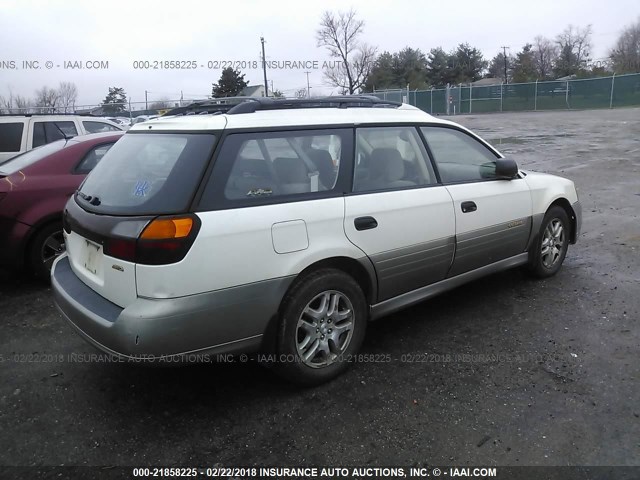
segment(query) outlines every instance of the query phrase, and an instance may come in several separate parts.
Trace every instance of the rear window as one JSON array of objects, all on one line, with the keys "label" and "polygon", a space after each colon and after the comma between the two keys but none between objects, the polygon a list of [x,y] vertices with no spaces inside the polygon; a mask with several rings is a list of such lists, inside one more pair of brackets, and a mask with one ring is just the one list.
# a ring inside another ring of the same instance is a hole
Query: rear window
[{"label": "rear window", "polygon": [[0,165],[0,174],[7,175],[11,175],[19,171],[24,169],[46,157],[63,149],[67,143],[65,140],[51,143],[41,147],[36,148],[15,157]]},{"label": "rear window", "polygon": [[24,127],[24,123],[20,122],[14,123],[0,123],[0,152],[19,152],[21,147],[22,134]]},{"label": "rear window", "polygon": [[187,208],[200,180],[205,167],[212,153],[216,137],[211,134],[155,134],[128,134],[123,136],[106,154],[87,178],[79,190],[78,201],[86,210],[107,214],[122,215],[171,214],[184,212]]}]

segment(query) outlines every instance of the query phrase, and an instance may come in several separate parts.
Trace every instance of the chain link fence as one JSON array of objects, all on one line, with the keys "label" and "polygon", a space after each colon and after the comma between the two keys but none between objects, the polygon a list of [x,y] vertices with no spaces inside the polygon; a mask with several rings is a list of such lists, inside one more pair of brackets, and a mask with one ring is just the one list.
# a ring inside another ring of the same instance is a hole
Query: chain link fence
[{"label": "chain link fence", "polygon": [[433,115],[448,115],[513,111],[535,111],[539,110],[613,108],[628,106],[640,106],[640,73],[587,79],[562,80],[528,83],[502,84],[477,86],[469,85],[457,85],[439,89],[421,90],[395,89],[374,91],[374,95],[382,99],[411,104]]}]

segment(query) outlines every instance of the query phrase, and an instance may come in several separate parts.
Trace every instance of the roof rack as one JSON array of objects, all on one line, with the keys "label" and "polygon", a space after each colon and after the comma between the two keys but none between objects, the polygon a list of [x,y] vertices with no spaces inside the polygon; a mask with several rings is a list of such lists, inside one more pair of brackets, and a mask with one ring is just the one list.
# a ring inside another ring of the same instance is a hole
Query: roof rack
[{"label": "roof rack", "polygon": [[111,116],[116,116],[114,115],[106,115],[102,116],[96,115],[89,113],[74,113],[69,112],[65,113],[0,113],[0,117],[23,117],[46,116],[72,116],[93,117],[97,118]]},{"label": "roof rack", "polygon": [[259,110],[265,110],[321,108],[398,108],[402,103],[383,100],[372,95],[352,95],[348,96],[336,96],[318,97],[306,99],[284,99],[268,97],[234,97],[216,98],[193,103],[187,106],[173,109],[167,112],[165,116],[175,115],[218,114],[226,113],[231,115],[235,114],[252,113]]},{"label": "roof rack", "polygon": [[166,112],[163,116],[182,115],[215,114],[225,113],[233,107],[255,97],[241,96],[237,96],[235,97],[225,97],[208,99],[194,102],[188,105],[181,107],[177,107]]},{"label": "roof rack", "polygon": [[321,108],[398,108],[402,103],[384,100],[371,95],[351,95],[349,96],[332,96],[303,99],[280,99],[260,97],[251,98],[248,100],[239,104],[228,111],[227,114],[233,114],[252,113],[258,110],[265,110]]}]

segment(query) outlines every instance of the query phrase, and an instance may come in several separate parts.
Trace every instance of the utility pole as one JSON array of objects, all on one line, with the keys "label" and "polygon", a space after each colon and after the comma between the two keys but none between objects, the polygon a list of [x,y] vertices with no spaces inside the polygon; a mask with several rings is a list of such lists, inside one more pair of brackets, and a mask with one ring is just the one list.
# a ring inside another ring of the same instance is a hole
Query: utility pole
[{"label": "utility pole", "polygon": [[310,91],[309,74],[312,72],[308,71],[303,72],[306,74],[307,78],[307,98],[310,98]]},{"label": "utility pole", "polygon": [[507,57],[506,50],[510,48],[506,46],[502,46],[504,59],[504,76],[505,82],[503,82],[508,84],[507,67]]},{"label": "utility pole", "polygon": [[148,92],[149,91],[145,90],[145,110],[148,110]]},{"label": "utility pole", "polygon": [[264,37],[260,37],[262,49],[262,53],[263,73],[264,79],[265,97],[268,97],[268,86],[266,68],[265,46],[265,42]]}]

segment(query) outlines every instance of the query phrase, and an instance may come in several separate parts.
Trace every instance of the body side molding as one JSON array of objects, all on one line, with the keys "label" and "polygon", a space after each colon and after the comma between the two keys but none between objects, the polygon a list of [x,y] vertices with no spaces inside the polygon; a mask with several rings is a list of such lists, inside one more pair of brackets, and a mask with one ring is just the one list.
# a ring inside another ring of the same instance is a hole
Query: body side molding
[{"label": "body side molding", "polygon": [[446,291],[490,274],[525,264],[528,260],[528,253],[525,252],[499,261],[494,263],[441,281],[415,290],[371,306],[371,320],[375,320],[381,317],[417,303]]}]

